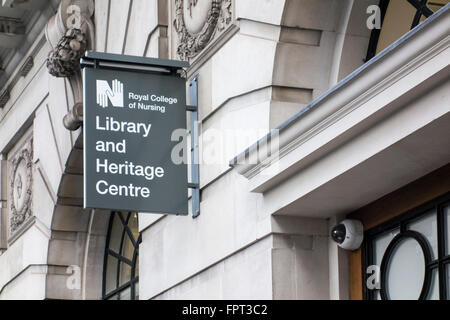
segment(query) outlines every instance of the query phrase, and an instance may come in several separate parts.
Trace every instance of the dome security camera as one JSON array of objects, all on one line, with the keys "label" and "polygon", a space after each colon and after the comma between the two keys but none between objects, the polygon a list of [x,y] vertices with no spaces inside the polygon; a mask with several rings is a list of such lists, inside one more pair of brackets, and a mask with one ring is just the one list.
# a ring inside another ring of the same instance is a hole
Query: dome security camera
[{"label": "dome security camera", "polygon": [[338,244],[338,246],[346,250],[354,250],[358,249],[361,245],[363,240],[363,234],[364,232],[363,225],[360,221],[356,220],[350,220],[348,219],[343,221],[334,227],[331,232],[331,236],[334,241]]}]

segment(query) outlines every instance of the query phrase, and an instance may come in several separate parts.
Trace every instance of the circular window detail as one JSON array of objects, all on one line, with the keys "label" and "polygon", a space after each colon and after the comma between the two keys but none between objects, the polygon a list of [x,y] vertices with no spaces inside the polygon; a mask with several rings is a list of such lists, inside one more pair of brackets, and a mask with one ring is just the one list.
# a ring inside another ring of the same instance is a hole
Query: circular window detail
[{"label": "circular window detail", "polygon": [[427,297],[431,285],[432,271],[429,267],[431,260],[431,252],[427,241],[420,233],[413,231],[406,231],[396,236],[389,245],[383,257],[381,265],[381,288],[380,292],[382,300],[423,300]]}]

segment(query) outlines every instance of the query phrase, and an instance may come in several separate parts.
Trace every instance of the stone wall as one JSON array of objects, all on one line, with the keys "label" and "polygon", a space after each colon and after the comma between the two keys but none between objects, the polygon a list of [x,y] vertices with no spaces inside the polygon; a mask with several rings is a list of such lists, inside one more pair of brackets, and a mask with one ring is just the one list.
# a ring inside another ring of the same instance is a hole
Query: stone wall
[{"label": "stone wall", "polygon": [[[144,236],[140,252],[140,298],[241,299],[330,299],[330,264],[328,252],[328,220],[318,219],[274,216],[267,210],[264,195],[250,192],[247,180],[228,167],[231,158],[304,107],[334,84],[363,63],[369,35],[358,19],[372,1],[312,0],[221,0],[192,2],[180,0],[98,0],[82,2],[86,48],[103,52],[175,59],[188,59],[192,66],[187,72],[188,81],[198,74],[201,139],[217,145],[219,140],[208,140],[217,132],[252,131],[245,141],[231,141],[233,148],[221,151],[213,163],[201,163],[201,215],[198,219],[140,214],[140,228]],[[47,55],[52,51],[58,55],[64,47],[61,41],[68,28],[64,23],[65,9],[77,0],[63,0],[60,9],[46,28],[47,43],[42,32],[35,45],[41,44],[31,72],[13,88],[9,102],[0,113],[0,152],[2,156],[2,185],[6,185],[21,141],[32,142],[32,187],[30,200],[32,211],[25,215],[28,226],[8,245],[5,235],[5,216],[12,216],[9,204],[13,199],[2,191],[1,200],[2,219],[0,247],[9,247],[0,256],[0,298],[18,297],[26,290],[28,298],[58,298],[71,299],[100,298],[103,255],[108,213],[82,210],[82,144],[76,110],[81,101],[81,79],[79,74],[57,78],[49,75],[46,66]],[[82,273],[81,287],[74,291],[67,287],[67,267],[80,266]],[[22,289],[32,284],[33,291]],[[51,64],[50,71],[59,71]],[[14,179],[14,188],[20,180]],[[207,152],[206,143],[201,150]]]}]

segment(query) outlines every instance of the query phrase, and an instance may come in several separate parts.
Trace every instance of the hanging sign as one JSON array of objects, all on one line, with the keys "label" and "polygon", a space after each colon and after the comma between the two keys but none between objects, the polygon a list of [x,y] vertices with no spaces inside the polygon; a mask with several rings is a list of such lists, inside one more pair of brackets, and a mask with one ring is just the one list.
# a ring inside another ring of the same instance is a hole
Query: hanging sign
[{"label": "hanging sign", "polygon": [[180,77],[176,71],[185,66],[183,62],[89,52],[82,60],[84,84],[84,207],[88,208],[184,215],[188,215],[188,202],[187,165],[182,153],[186,150],[185,139],[181,133],[186,131],[186,80]]}]

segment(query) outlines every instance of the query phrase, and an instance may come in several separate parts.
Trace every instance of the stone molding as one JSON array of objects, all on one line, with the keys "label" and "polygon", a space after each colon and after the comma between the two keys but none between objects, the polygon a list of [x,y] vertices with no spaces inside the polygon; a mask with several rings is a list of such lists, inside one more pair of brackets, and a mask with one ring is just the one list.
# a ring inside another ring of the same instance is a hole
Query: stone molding
[{"label": "stone molding", "polygon": [[[253,145],[229,162],[230,166],[236,169],[238,173],[251,181],[250,191],[262,193],[271,187],[270,183],[278,177],[288,177],[283,174],[294,167],[299,170],[308,164],[307,158],[311,159],[313,154],[318,156],[324,144],[311,151],[303,161],[290,162],[298,158],[289,155],[301,149],[305,144],[337,123],[369,101],[378,96],[432,59],[444,52],[449,47],[450,39],[445,29],[440,27],[440,21],[449,17],[450,9],[430,18],[421,25],[421,29],[409,33],[398,40],[368,63],[351,74],[334,87],[312,102],[302,111],[277,128],[277,134],[279,134],[279,152],[273,155],[267,152],[269,138],[266,137]],[[259,174],[273,165],[280,165],[278,169],[263,176]],[[350,134],[355,136],[361,134],[361,131],[349,130],[345,133],[350,140]],[[257,163],[249,163],[246,159],[258,159]],[[418,83],[414,85],[419,86],[424,80],[417,78]],[[330,150],[334,150],[341,144],[334,144]],[[317,110],[327,110],[319,114]],[[441,68],[437,64],[434,68]],[[329,144],[334,142],[330,140]]]},{"label": "stone molding", "polygon": [[[213,40],[216,34],[221,32],[232,23],[232,0],[212,0],[211,7],[207,13],[207,17],[201,29],[198,33],[193,33],[188,30],[185,21],[185,0],[175,0],[175,12],[174,27],[178,35],[179,43],[177,50],[178,57],[183,60],[189,60],[195,58],[201,51],[207,47],[209,43]],[[198,1],[187,0],[188,11],[189,11],[192,18],[192,8],[197,5]]]}]

